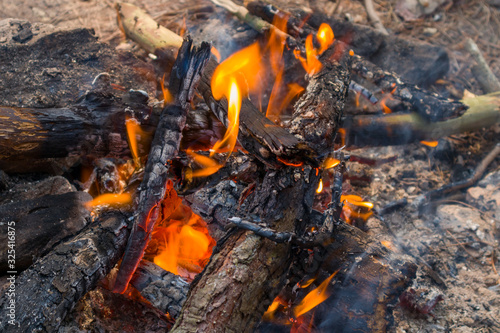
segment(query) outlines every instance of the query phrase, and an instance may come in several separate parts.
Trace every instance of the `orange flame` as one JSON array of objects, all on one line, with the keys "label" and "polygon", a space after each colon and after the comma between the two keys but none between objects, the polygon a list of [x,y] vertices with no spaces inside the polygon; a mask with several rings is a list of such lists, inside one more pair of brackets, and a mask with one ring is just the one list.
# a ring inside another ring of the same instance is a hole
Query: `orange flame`
[{"label": "orange flame", "polygon": [[313,44],[313,35],[308,35],[306,39],[305,45],[306,51],[306,58],[304,59],[300,54],[300,50],[296,49],[294,51],[295,56],[302,64],[307,73],[312,76],[313,75],[321,70],[322,66],[321,62],[318,60],[318,56],[320,55],[332,45],[334,41],[334,34],[330,26],[324,23],[320,27],[316,36],[318,41],[320,44],[320,48],[316,49]]},{"label": "orange flame", "polygon": [[374,205],[370,202],[364,201],[360,196],[354,195],[341,195],[341,202],[344,202],[343,211],[342,209],[342,214],[347,223],[352,223],[353,219],[358,218],[366,221],[369,217],[373,215],[372,209]]},{"label": "orange flame", "polygon": [[174,100],[173,96],[167,88],[165,88],[164,84],[165,78],[165,74],[164,74],[161,82],[160,82],[163,95],[164,99],[163,105],[165,106],[168,104],[173,102]]},{"label": "orange flame", "polygon": [[425,145],[433,148],[438,146],[438,141],[421,141],[419,142]]},{"label": "orange flame", "polygon": [[193,213],[188,206],[180,205],[172,215],[166,220],[161,222],[159,227],[156,227],[151,237],[159,243],[159,252],[154,258],[154,263],[166,270],[184,277],[191,278],[193,273],[197,274],[203,269],[211,255],[215,242],[208,232],[206,223],[197,215]]},{"label": "orange flame", "polygon": [[86,203],[85,205],[87,209],[91,209],[98,206],[109,206],[118,207],[127,205],[132,202],[132,197],[130,193],[114,194],[110,193],[106,193],[98,196],[92,200]]},{"label": "orange flame", "polygon": [[220,63],[221,59],[221,56],[219,51],[213,46],[211,48],[211,52],[215,57],[216,58],[218,63]]},{"label": "orange flame", "polygon": [[199,177],[205,177],[211,175],[219,170],[222,166],[218,162],[211,158],[194,152],[190,149],[187,149],[186,152],[188,155],[192,157],[195,162],[202,166],[202,168],[198,170],[194,170],[188,177],[196,178]]},{"label": "orange flame", "polygon": [[322,23],[318,29],[317,38],[320,44],[320,48],[318,52],[319,56],[320,55],[325,51],[333,44],[334,40],[334,34],[331,28],[328,24],[324,23]]},{"label": "orange flame", "polygon": [[338,271],[336,271],[329,277],[325,280],[316,288],[307,294],[304,298],[299,305],[296,306],[293,310],[295,317],[299,317],[312,309],[324,301],[331,295],[327,292],[327,288],[332,278],[336,275]]},{"label": "orange flame", "polygon": [[212,92],[215,99],[219,100],[223,97],[229,97],[230,86],[235,81],[243,96],[247,96],[249,92],[255,90],[258,86],[259,80],[258,80],[260,69],[259,61],[261,57],[260,46],[256,43],[255,43],[235,53],[222,62],[216,69],[212,77],[211,84]]},{"label": "orange flame", "polygon": [[263,315],[263,320],[269,321],[273,319],[275,314],[277,311],[280,305],[287,307],[287,303],[282,299],[278,296],[277,296],[269,307]]},{"label": "orange flame", "polygon": [[392,84],[393,90],[389,93],[384,95],[380,101],[380,106],[382,107],[383,111],[385,114],[392,113],[392,110],[386,105],[386,101],[389,100],[393,100],[392,96],[395,92],[397,88],[395,83]]},{"label": "orange flame", "polygon": [[127,117],[125,122],[128,140],[130,149],[134,162],[134,163],[137,168],[140,167],[140,163],[138,155],[137,139],[136,136],[137,134],[140,130],[139,123],[136,119]]}]

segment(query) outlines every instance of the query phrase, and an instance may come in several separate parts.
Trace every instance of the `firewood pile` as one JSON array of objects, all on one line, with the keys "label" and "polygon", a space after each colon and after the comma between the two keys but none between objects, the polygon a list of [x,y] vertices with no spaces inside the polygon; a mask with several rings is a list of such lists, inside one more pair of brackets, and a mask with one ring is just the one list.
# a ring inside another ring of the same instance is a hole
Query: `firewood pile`
[{"label": "firewood pile", "polygon": [[[136,331],[211,332],[378,332],[456,329],[461,321],[445,314],[464,294],[461,274],[480,262],[488,271],[472,300],[483,300],[485,312],[500,314],[499,277],[496,271],[500,213],[498,124],[500,120],[500,97],[495,74],[472,38],[463,44],[475,65],[471,70],[485,95],[467,93],[459,98],[451,90],[450,68],[457,62],[446,48],[395,35],[385,28],[370,0],[363,3],[374,28],[336,17],[342,0],[324,10],[253,1],[242,4],[226,0],[212,0],[176,11],[153,12],[129,3],[114,3],[111,13],[116,17],[115,37],[123,41],[117,48],[99,40],[86,28],[67,29],[11,18],[0,21],[0,209],[2,286],[0,331],[10,332]],[[496,315],[485,314],[468,327],[500,328]],[[412,10],[399,3],[398,14],[407,20]]]}]

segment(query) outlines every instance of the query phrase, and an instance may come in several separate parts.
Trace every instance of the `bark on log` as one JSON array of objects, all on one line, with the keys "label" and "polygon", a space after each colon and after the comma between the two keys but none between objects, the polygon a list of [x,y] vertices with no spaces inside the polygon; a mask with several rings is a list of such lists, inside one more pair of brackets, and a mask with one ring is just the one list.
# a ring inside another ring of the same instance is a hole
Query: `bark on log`
[{"label": "bark on log", "polygon": [[32,265],[29,269],[23,272],[15,281],[16,291],[16,310],[15,325],[10,325],[7,320],[9,311],[7,307],[9,303],[8,292],[0,298],[0,314],[4,319],[0,324],[0,332],[31,332],[40,331],[52,332],[57,330],[66,314],[71,310],[74,305],[86,292],[95,288],[97,282],[105,276],[116,263],[123,253],[129,233],[127,216],[120,213],[109,213],[104,215],[96,222],[72,239],[59,245],[55,249]]}]

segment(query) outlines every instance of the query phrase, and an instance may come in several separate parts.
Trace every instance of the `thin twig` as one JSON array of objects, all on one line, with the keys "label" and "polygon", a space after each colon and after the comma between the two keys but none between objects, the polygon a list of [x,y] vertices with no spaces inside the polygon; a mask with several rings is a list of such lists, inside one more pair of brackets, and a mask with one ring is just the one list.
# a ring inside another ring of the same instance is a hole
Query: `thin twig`
[{"label": "thin twig", "polygon": [[477,65],[471,68],[471,70],[483,90],[487,93],[495,92],[496,91],[500,91],[500,82],[496,76],[494,75],[483,56],[476,43],[472,39],[468,38],[466,42],[465,46],[467,50],[471,55],[474,59]]},{"label": "thin twig", "polygon": [[386,30],[377,13],[374,8],[372,0],[364,0],[364,5],[369,19],[372,23],[375,29],[379,32],[385,35],[389,35],[388,31]]}]

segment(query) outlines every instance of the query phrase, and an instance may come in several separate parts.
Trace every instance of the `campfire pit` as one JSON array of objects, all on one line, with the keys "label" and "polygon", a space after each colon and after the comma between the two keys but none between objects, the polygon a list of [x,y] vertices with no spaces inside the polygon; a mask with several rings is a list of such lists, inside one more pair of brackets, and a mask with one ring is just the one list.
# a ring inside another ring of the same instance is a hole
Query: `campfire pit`
[{"label": "campfire pit", "polygon": [[[499,94],[456,99],[458,75],[443,80],[449,68],[449,54],[444,48],[386,34],[324,16],[325,10],[251,2],[244,7],[228,1],[213,1],[178,11],[170,7],[153,18],[144,10],[126,3],[116,3],[117,31],[135,42],[116,53],[110,46],[97,42],[88,30],[58,30],[20,20],[1,21],[0,28],[7,41],[0,51],[4,72],[0,126],[6,140],[0,143],[2,203],[5,253],[17,253],[16,259],[7,258],[2,310],[2,331],[116,330],[121,331],[311,331],[374,332],[465,327],[499,328],[494,314],[499,312],[497,263],[498,191],[498,146],[495,132],[500,118]],[[483,297],[479,319],[470,323],[452,316],[465,306],[451,305],[466,295],[477,305]],[[69,217],[57,210],[60,199],[67,201]],[[478,284],[476,293],[462,287],[464,279]],[[489,272],[473,278],[471,270],[481,267]],[[336,6],[357,10],[355,5],[337,2]],[[161,22],[181,34],[184,38],[157,23]],[[16,70],[25,76],[15,81]],[[25,86],[30,76],[35,84]]]}]

